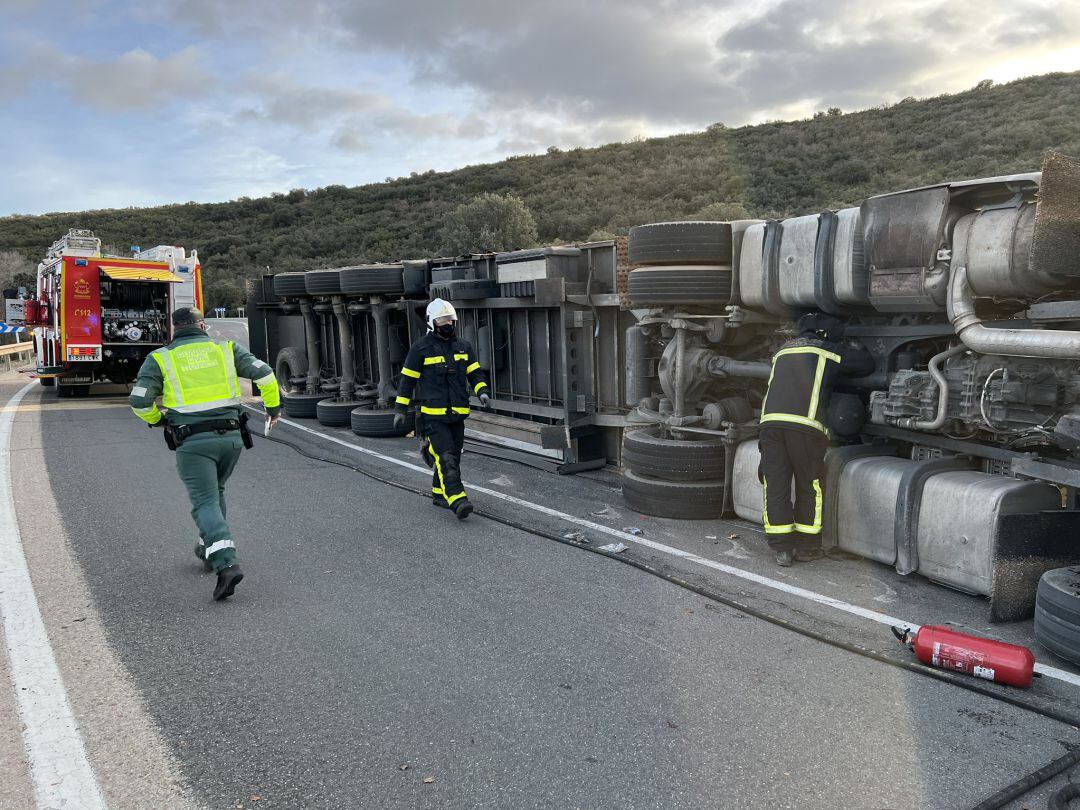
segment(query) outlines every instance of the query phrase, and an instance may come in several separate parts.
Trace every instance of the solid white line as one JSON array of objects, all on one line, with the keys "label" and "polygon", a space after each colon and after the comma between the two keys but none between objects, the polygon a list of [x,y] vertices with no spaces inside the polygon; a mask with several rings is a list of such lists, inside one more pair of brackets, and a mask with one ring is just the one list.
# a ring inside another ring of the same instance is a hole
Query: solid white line
[{"label": "solid white line", "polygon": [[[464,482],[468,489],[601,533],[660,552],[794,596],[881,624],[918,630],[920,624],[865,608],[835,598],[722,563],[661,543],[638,536],[478,485]],[[378,458],[404,468],[430,475],[429,468],[400,460],[326,434],[290,420],[281,419],[284,424],[363,454]],[[1035,672],[1080,687],[1080,676],[1055,667],[1036,663]]]},{"label": "solid white line", "polygon": [[0,574],[0,613],[3,617],[6,644],[36,799],[40,808],[78,807],[88,810],[104,809],[106,804],[89,760],[61,678],[41,615],[27,566],[14,509],[10,471],[10,438],[14,416],[20,401],[36,384],[36,380],[21,388],[0,412]]}]

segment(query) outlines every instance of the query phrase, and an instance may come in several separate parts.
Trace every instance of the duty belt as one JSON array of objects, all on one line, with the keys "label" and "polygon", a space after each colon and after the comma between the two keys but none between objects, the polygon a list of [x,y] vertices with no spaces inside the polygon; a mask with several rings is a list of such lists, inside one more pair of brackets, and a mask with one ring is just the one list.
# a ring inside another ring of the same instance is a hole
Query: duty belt
[{"label": "duty belt", "polygon": [[194,435],[209,432],[216,432],[222,435],[230,431],[240,430],[241,424],[240,419],[223,419],[191,424],[176,425],[171,428],[179,444]]}]

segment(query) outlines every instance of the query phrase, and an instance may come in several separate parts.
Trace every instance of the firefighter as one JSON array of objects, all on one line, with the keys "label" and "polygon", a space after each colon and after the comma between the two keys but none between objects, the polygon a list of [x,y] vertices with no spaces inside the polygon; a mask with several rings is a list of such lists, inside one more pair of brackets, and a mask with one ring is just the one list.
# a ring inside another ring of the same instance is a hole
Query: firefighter
[{"label": "firefighter", "polygon": [[[802,561],[820,558],[825,464],[824,459],[830,441],[825,421],[833,386],[841,375],[854,377],[865,376],[875,369],[874,361],[866,349],[855,341],[840,343],[844,325],[837,318],[819,313],[809,313],[800,318],[797,325],[798,337],[782,346],[773,358],[767,393],[761,409],[759,443],[761,457],[759,476],[765,489],[763,522],[768,543],[778,565],[788,567],[797,559]],[[792,480],[796,497],[792,505]]]},{"label": "firefighter", "polygon": [[[175,450],[177,471],[187,490],[200,539],[195,548],[196,556],[218,576],[212,598],[219,601],[232,595],[243,574],[238,563],[233,534],[226,522],[225,485],[238,461],[243,446],[251,447],[241,406],[240,376],[254,381],[261,394],[270,426],[277,422],[280,412],[280,392],[273,370],[240,345],[229,341],[214,341],[206,334],[207,324],[198,308],[179,308],[171,315],[175,333],[171,344],[153,351],[143,363],[128,401],[135,414],[151,427],[163,427],[169,447]],[[160,411],[154,401],[160,395],[166,412]]]},{"label": "firefighter", "polygon": [[395,427],[403,427],[408,407],[412,406],[415,384],[420,383],[418,424],[424,440],[422,455],[431,459],[433,470],[432,498],[435,506],[451,509],[460,521],[474,511],[461,482],[460,458],[464,442],[464,423],[470,412],[470,394],[476,394],[483,408],[489,406],[488,386],[482,375],[473,347],[455,334],[457,315],[453,305],[441,299],[435,299],[426,308],[428,333],[411,347],[402,369],[401,382],[396,400]]}]

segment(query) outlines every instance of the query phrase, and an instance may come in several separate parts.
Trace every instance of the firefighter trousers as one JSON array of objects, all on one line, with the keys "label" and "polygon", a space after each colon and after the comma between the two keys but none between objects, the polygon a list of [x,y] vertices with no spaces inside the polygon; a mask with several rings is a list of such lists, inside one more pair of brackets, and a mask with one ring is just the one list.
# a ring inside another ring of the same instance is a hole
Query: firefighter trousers
[{"label": "firefighter trousers", "polygon": [[461,481],[460,460],[464,442],[465,420],[453,421],[439,421],[425,417],[423,429],[434,462],[432,492],[435,499],[442,498],[452,509],[458,501],[467,496]]},{"label": "firefighter trousers", "polygon": [[[826,435],[775,426],[762,428],[759,435],[760,462],[759,477],[764,487],[764,528],[769,546],[775,551],[792,550],[797,548],[820,547],[825,473],[824,457],[829,445]],[[792,486],[794,482],[794,505],[792,501]]]},{"label": "firefighter trousers", "polygon": [[190,437],[178,447],[175,454],[178,473],[186,488],[192,506],[191,514],[207,552],[206,556],[216,573],[236,562],[236,552],[232,534],[226,522],[225,486],[239,459],[243,446],[239,431],[233,431],[225,434],[205,433]]}]

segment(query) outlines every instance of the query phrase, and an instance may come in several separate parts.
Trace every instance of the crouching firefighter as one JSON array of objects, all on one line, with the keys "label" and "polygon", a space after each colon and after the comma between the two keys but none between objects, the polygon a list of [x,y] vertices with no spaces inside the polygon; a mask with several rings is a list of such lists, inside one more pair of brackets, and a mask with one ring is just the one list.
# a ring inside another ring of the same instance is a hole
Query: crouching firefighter
[{"label": "crouching firefighter", "polygon": [[[419,405],[417,422],[424,441],[423,455],[433,468],[433,505],[453,510],[458,519],[465,519],[474,510],[461,482],[460,459],[464,441],[465,420],[470,412],[470,395],[475,394],[484,408],[489,406],[488,384],[484,379],[473,346],[455,335],[457,316],[453,305],[441,299],[436,299],[427,306],[426,315],[428,333],[411,347],[404,364],[396,403],[395,426],[399,428],[404,425],[408,407]],[[419,383],[418,403],[413,402],[416,383]]]},{"label": "crouching firefighter", "polygon": [[[175,333],[171,344],[153,351],[144,361],[128,401],[135,414],[152,428],[163,427],[167,446],[176,453],[176,467],[187,491],[199,537],[194,553],[218,578],[212,597],[218,601],[231,596],[244,575],[238,563],[233,534],[226,522],[225,486],[238,461],[243,447],[252,447],[241,405],[240,376],[252,380],[259,387],[270,425],[278,421],[280,410],[280,392],[273,370],[240,345],[229,341],[216,342],[207,336],[202,312],[195,308],[180,308],[171,315]],[[154,403],[161,395],[164,413]]]},{"label": "crouching firefighter", "polygon": [[[798,337],[786,343],[773,357],[767,392],[761,409],[759,443],[761,457],[759,476],[765,489],[763,522],[767,540],[779,566],[790,566],[794,559],[810,560],[821,556],[821,543],[825,457],[829,444],[826,417],[833,387],[841,376],[860,377],[871,373],[876,366],[868,351],[856,342],[840,343],[844,326],[838,318],[819,313],[810,313],[800,318],[797,325]],[[794,506],[791,498],[794,480]]]}]

